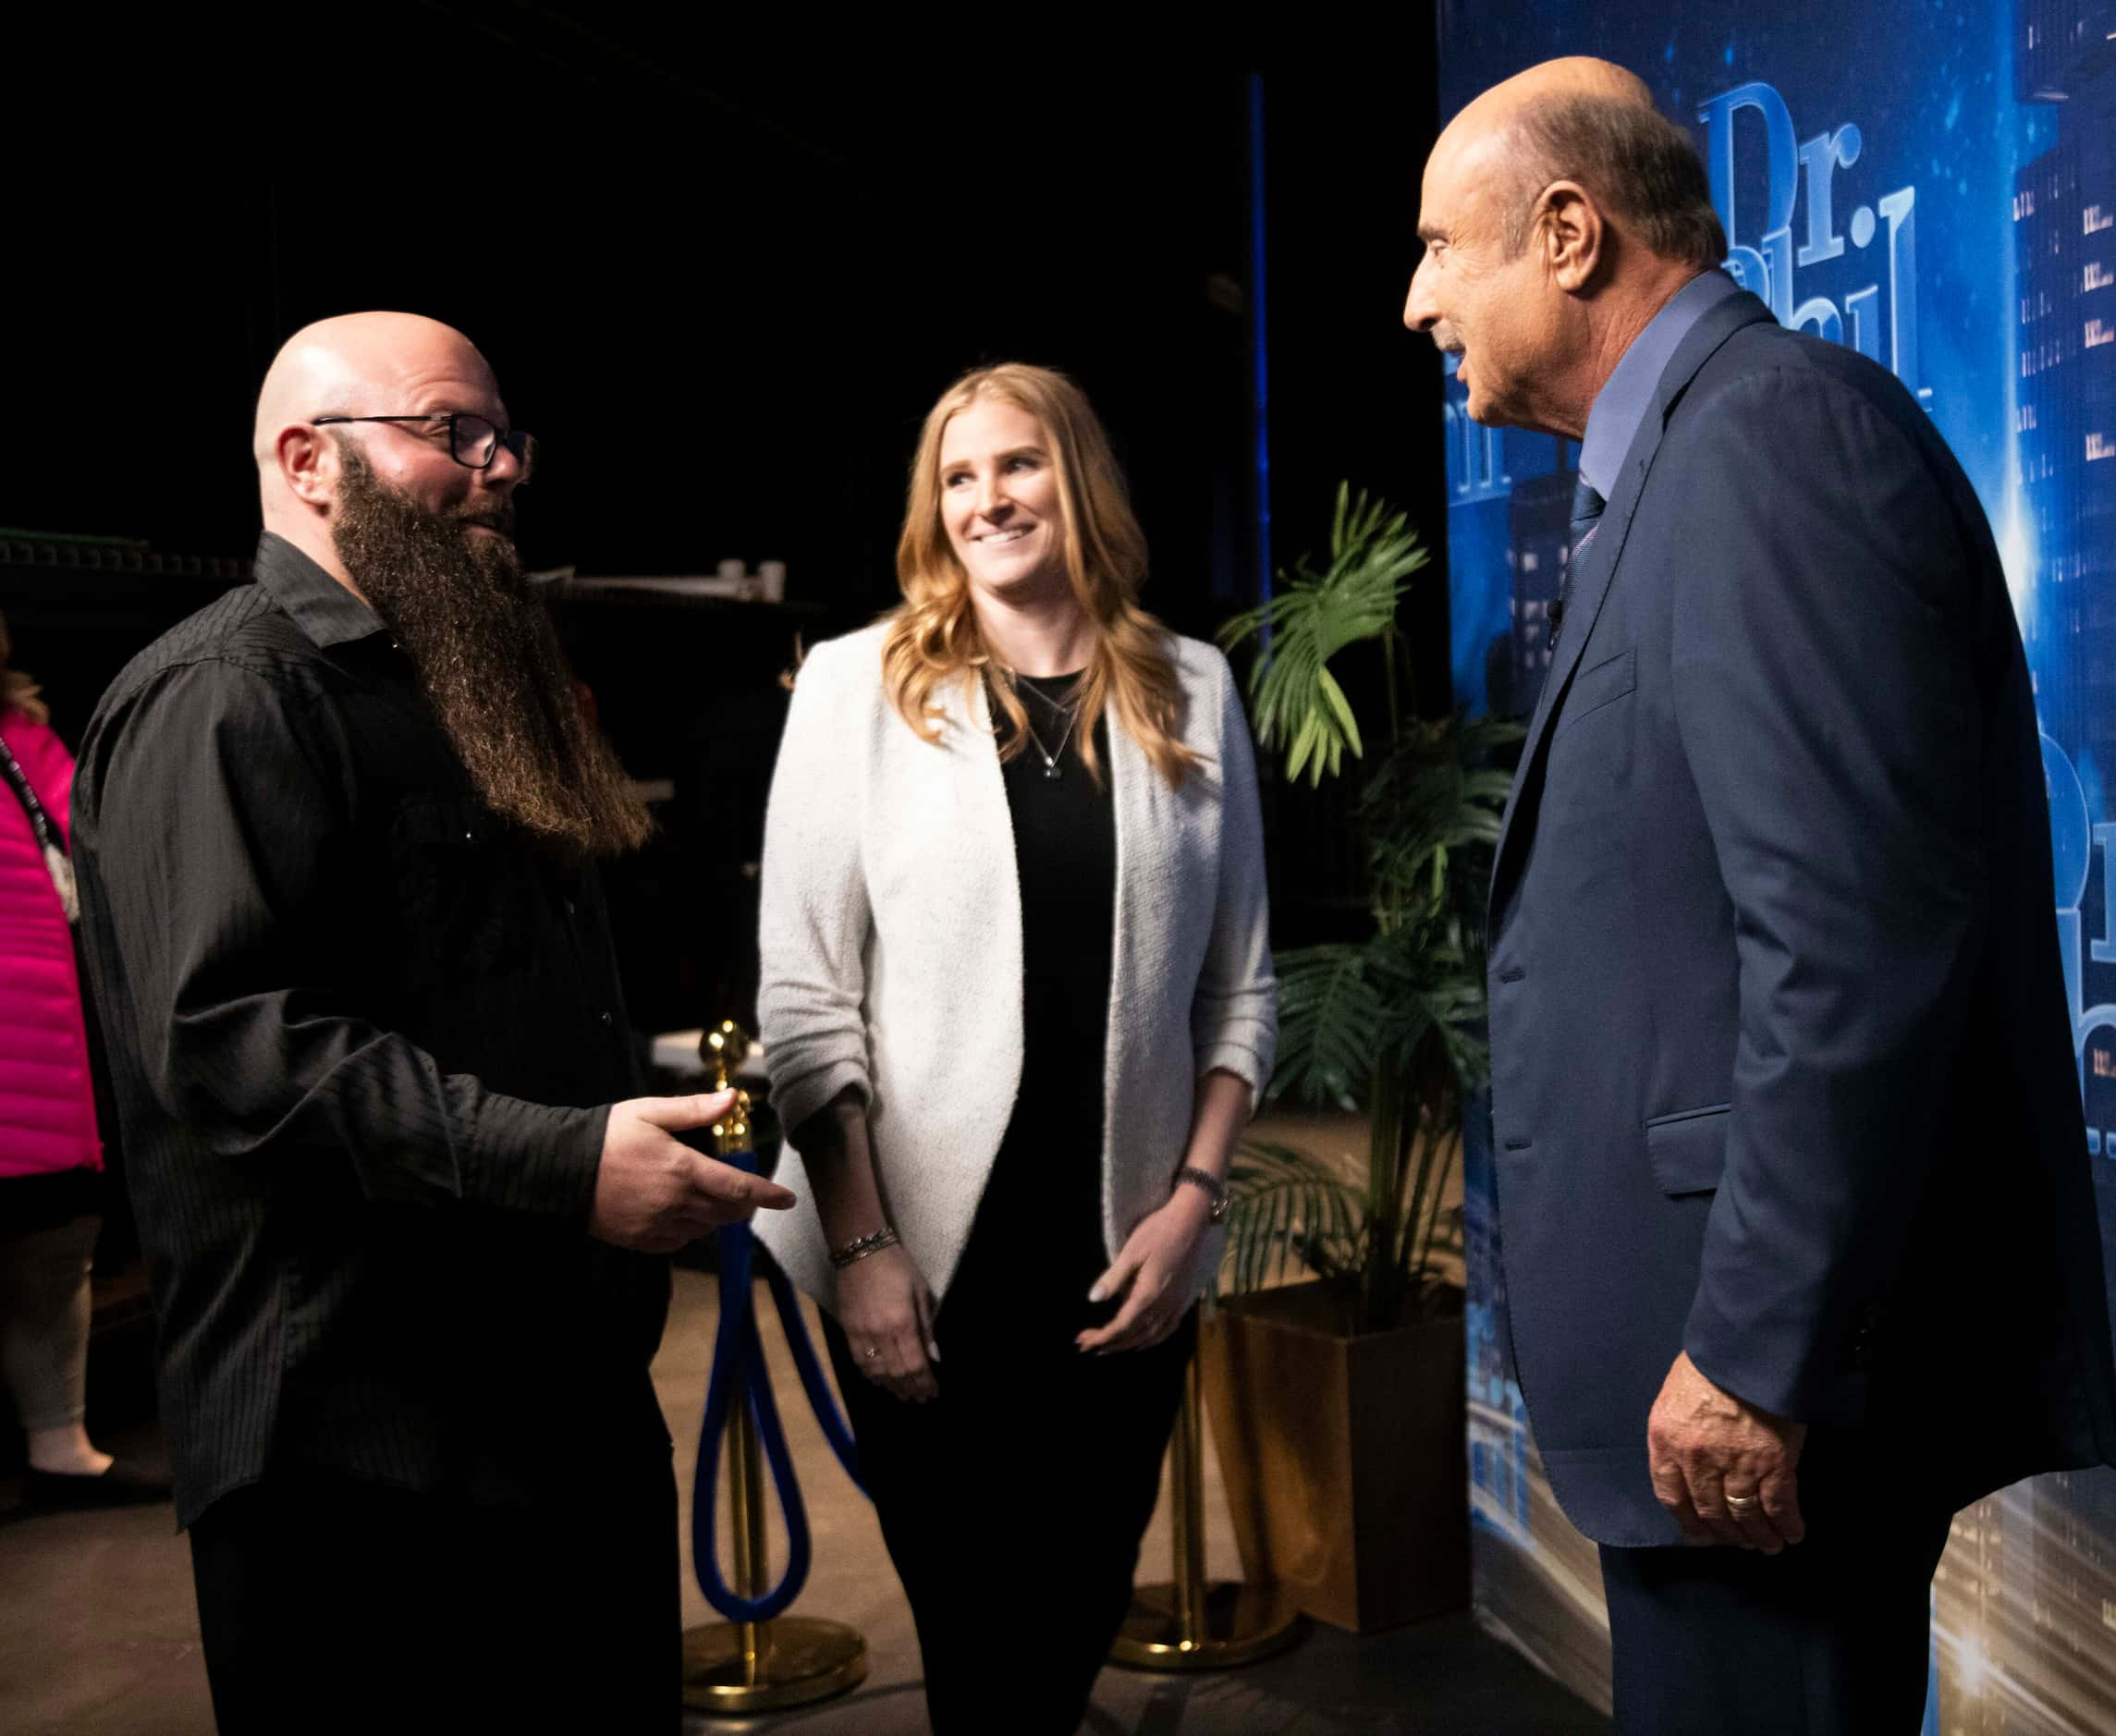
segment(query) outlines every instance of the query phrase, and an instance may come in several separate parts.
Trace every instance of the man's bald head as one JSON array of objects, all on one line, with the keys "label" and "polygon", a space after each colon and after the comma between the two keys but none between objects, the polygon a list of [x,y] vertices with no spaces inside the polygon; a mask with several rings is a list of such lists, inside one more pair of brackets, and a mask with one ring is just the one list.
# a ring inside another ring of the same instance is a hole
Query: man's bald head
[{"label": "man's bald head", "polygon": [[1484,92],[1460,111],[1440,137],[1436,153],[1450,144],[1498,134],[1537,106],[1586,97],[1654,108],[1650,90],[1638,76],[1613,63],[1589,56],[1569,56],[1535,65]]},{"label": "man's bald head", "polygon": [[1684,282],[1719,263],[1726,246],[1705,172],[1687,134],[1658,113],[1643,80],[1607,61],[1575,56],[1534,67],[1479,95],[1449,123],[1427,161],[1421,195],[1419,235],[1426,246],[1406,301],[1405,323],[1453,356],[1473,419],[1579,437],[1595,395],[1633,337]]},{"label": "man's bald head", "polygon": [[1437,144],[1427,169],[1473,170],[1501,192],[1503,245],[1515,255],[1526,245],[1539,194],[1560,179],[1577,182],[1628,235],[1659,258],[1701,270],[1716,265],[1726,253],[1726,238],[1711,202],[1708,181],[1689,136],[1657,110],[1647,84],[1626,68],[1594,57],[1573,55],[1534,66],[1478,95],[1454,117]]},{"label": "man's bald head", "polygon": [[259,396],[254,432],[254,451],[262,469],[275,462],[275,442],[282,427],[325,414],[350,415],[402,413],[395,408],[405,393],[433,380],[453,377],[478,384],[496,397],[496,383],[483,357],[462,333],[440,322],[412,313],[372,312],[336,316],[305,326],[285,341],[268,370]]},{"label": "man's bald head", "polygon": [[443,323],[419,314],[389,312],[364,312],[326,318],[301,328],[285,341],[267,372],[259,397],[257,424],[260,436],[287,422],[324,413],[375,413],[358,400],[364,395],[387,395],[429,372],[457,367],[494,383],[489,366],[466,335]]},{"label": "man's bald head", "polygon": [[[335,550],[331,532],[349,450],[386,487],[427,509],[505,528],[512,521],[508,498],[521,473],[519,460],[503,446],[486,469],[471,470],[453,460],[446,415],[459,412],[481,415],[504,430],[508,418],[492,369],[467,336],[440,322],[407,312],[371,312],[333,317],[306,326],[287,339],[270,366],[259,395],[253,434],[264,529],[287,539],[348,584],[354,584]],[[406,419],[388,422],[315,424],[326,417]]]}]

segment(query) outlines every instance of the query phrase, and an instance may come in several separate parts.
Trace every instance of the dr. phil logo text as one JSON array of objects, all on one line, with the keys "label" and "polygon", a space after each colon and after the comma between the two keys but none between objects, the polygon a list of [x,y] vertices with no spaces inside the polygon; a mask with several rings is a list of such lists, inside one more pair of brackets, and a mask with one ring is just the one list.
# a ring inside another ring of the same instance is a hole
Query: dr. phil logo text
[{"label": "dr. phil logo text", "polygon": [[[1800,141],[1790,110],[1773,85],[1753,80],[1713,98],[1701,106],[1712,198],[1731,245],[1726,268],[1739,282],[1767,303],[1780,323],[1847,345],[1888,367],[1929,408],[1930,393],[1919,382],[1914,187],[1902,187],[1851,210],[1845,231],[1839,230],[1837,172],[1858,164],[1864,142],[1858,127],[1851,122]],[[1746,112],[1760,119],[1765,153],[1767,197],[1760,225],[1736,207],[1737,138],[1754,138],[1755,122],[1737,130],[1737,119]],[[1836,300],[1823,294],[1798,295],[1794,275],[1847,257],[1847,232],[1851,249],[1872,254],[1847,266],[1855,282],[1862,263],[1876,278]],[[1796,243],[1792,222],[1803,178],[1805,185],[1805,235]]]}]

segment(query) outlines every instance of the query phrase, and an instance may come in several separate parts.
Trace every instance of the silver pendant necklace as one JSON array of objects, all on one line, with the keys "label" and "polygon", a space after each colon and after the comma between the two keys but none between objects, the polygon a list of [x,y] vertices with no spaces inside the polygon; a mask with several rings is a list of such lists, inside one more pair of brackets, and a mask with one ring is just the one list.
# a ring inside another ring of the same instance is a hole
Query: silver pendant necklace
[{"label": "silver pendant necklace", "polygon": [[1032,741],[1045,767],[1043,776],[1046,781],[1058,781],[1063,775],[1058,762],[1069,742],[1079,715],[1077,704],[1055,701],[1030,679],[1016,672],[1011,672],[1018,686],[1025,686],[1046,704],[1066,714],[1066,724],[1055,749],[1046,749],[1024,706],[1022,715]]}]

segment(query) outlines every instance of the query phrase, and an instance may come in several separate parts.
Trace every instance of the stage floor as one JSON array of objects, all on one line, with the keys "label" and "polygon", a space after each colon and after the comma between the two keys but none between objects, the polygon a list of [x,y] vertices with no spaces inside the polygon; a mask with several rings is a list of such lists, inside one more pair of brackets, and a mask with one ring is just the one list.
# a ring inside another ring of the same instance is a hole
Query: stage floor
[{"label": "stage floor", "polygon": [[[185,1546],[166,1508],[18,1519],[8,1511],[18,1490],[0,1482],[0,1728],[10,1731],[202,1736],[212,1728]],[[1446,1732],[1449,1736],[1606,1732],[1608,1722],[1460,1616],[1364,1640],[1317,1626],[1295,1650],[1241,1670],[1184,1679],[1106,1669],[1083,1730],[1095,1736],[1269,1736]],[[815,1567],[797,1610],[850,1622],[867,1637],[871,1669],[855,1693],[806,1710],[717,1724],[695,1718],[689,1728],[810,1736],[912,1736],[924,1729],[918,1656],[908,1609],[889,1569],[871,1510],[838,1471],[804,1404],[773,1318],[765,1334],[814,1534]],[[654,1374],[683,1470],[685,1506],[717,1308],[711,1278],[679,1270],[674,1310]],[[1209,1439],[1205,1462],[1208,1567],[1230,1578],[1239,1572]],[[150,1422],[100,1432],[105,1448],[158,1457],[159,1430]],[[1144,1546],[1142,1580],[1168,1577],[1168,1535],[1164,1510]],[[1006,1539],[1004,1571],[1034,1571],[1037,1553],[1058,1540]],[[710,1609],[686,1577],[686,1623],[708,1620]]]}]

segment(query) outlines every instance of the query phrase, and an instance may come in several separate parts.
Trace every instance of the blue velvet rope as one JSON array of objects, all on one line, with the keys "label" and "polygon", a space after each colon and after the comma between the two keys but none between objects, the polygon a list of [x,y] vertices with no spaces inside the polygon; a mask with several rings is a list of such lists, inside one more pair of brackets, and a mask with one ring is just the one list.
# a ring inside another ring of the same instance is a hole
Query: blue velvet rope
[{"label": "blue velvet rope", "polygon": [[[802,1589],[812,1561],[811,1535],[795,1471],[777,1408],[754,1314],[752,1275],[754,1241],[747,1222],[726,1226],[717,1234],[720,1316],[703,1416],[693,1491],[692,1547],[694,1569],[702,1593],[722,1617],[735,1622],[768,1621],[786,1611]],[[786,1569],[777,1585],[758,1598],[744,1597],[728,1586],[719,1566],[716,1513],[719,1461],[732,1403],[745,1403],[754,1420],[789,1537]],[[802,1387],[837,1459],[864,1494],[855,1444],[824,1376],[789,1281],[774,1266],[767,1272],[769,1284]],[[754,1156],[731,1153],[724,1161],[754,1171]]]}]

